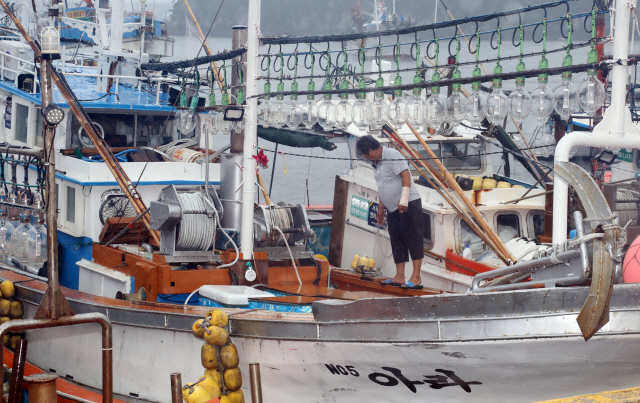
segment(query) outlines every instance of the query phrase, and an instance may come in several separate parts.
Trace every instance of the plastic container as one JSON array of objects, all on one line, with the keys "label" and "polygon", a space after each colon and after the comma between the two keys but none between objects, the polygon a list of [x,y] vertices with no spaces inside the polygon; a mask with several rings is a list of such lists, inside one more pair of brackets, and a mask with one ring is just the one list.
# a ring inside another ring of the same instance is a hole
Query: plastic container
[{"label": "plastic container", "polygon": [[465,248],[462,253],[462,256],[463,258],[472,260],[472,252],[469,246],[469,244],[466,244]]}]

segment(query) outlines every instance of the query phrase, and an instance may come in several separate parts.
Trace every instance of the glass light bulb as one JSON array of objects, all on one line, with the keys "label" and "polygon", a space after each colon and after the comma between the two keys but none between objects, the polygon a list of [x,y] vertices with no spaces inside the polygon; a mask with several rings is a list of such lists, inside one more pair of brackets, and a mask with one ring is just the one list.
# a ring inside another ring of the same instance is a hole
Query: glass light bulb
[{"label": "glass light bulb", "polygon": [[479,126],[486,116],[486,97],[482,93],[477,90],[474,90],[469,98],[468,97],[469,105],[467,119],[472,126]]},{"label": "glass light bulb", "polygon": [[335,117],[336,127],[343,130],[346,130],[348,126],[352,123],[352,119],[353,109],[351,104],[348,99],[349,98],[342,97],[340,101],[335,108]]},{"label": "glass light bulb", "polygon": [[503,124],[508,111],[507,103],[508,99],[502,90],[502,87],[498,85],[494,85],[494,89],[487,99],[487,117],[492,124],[497,125]]},{"label": "glass light bulb", "polygon": [[514,120],[518,123],[522,123],[526,117],[530,114],[531,110],[531,96],[527,90],[522,86],[517,86],[516,90],[512,91],[508,98],[508,103],[509,113]]},{"label": "glass light bulb", "polygon": [[244,130],[246,122],[244,115],[243,118],[239,120],[235,121],[232,121],[231,126],[233,130],[237,132],[241,132]]},{"label": "glass light bulb", "polygon": [[416,130],[424,124],[425,103],[420,97],[419,93],[407,98],[406,107],[406,122],[410,125]]},{"label": "glass light bulb", "polygon": [[208,122],[209,132],[213,135],[215,135],[220,129],[220,117],[221,113],[214,110],[213,110],[208,113],[207,119],[208,117]]},{"label": "glass light bulb", "polygon": [[312,129],[315,124],[318,120],[318,106],[316,102],[312,99],[308,99],[305,103],[301,105],[300,109],[301,111],[301,120],[304,125],[308,130]]},{"label": "glass light bulb", "polygon": [[272,109],[271,106],[271,100],[268,98],[263,98],[258,106],[258,124],[264,127],[269,127],[271,124],[271,119],[272,121],[271,114]]},{"label": "glass light bulb", "polygon": [[189,109],[190,110],[180,110],[177,114],[178,125],[178,129],[182,134],[186,134],[190,133],[196,128],[197,120],[195,116],[195,112]]},{"label": "glass light bulb", "polygon": [[20,221],[18,226],[13,232],[11,238],[11,247],[12,255],[19,260],[25,264],[27,260],[27,252],[28,230],[26,223],[26,217],[22,214],[20,217]]},{"label": "glass light bulb", "polygon": [[571,82],[571,77],[563,76],[561,85],[554,90],[554,109],[560,116],[562,120],[567,121],[573,113],[577,111],[579,107],[579,103],[577,91],[575,87]]},{"label": "glass light bulb", "polygon": [[407,101],[405,97],[401,94],[393,99],[389,106],[389,120],[398,130],[402,127],[406,121],[407,115]]},{"label": "glass light bulb", "polygon": [[366,98],[358,98],[353,106],[352,114],[353,122],[359,130],[367,130],[372,122],[372,118],[373,110],[372,106]]},{"label": "glass light bulb", "polygon": [[433,94],[428,98],[426,102],[425,113],[425,123],[432,127],[432,128],[437,129],[447,118],[447,99],[442,95],[438,92]]},{"label": "glass light bulb", "polygon": [[539,82],[538,86],[531,94],[531,114],[540,122],[546,122],[546,121],[553,110],[554,102],[553,93],[546,81]]},{"label": "glass light bulb", "polygon": [[457,91],[452,91],[452,93],[447,99],[447,112],[449,123],[450,121],[453,130],[469,115],[470,102],[464,97],[461,92]]},{"label": "glass light bulb", "polygon": [[578,92],[580,105],[584,111],[589,116],[594,116],[599,109],[603,106],[605,98],[605,90],[604,85],[600,82],[595,74],[587,74],[587,78],[580,86]]},{"label": "glass light bulb", "polygon": [[29,264],[40,268],[47,259],[47,232],[46,227],[39,219],[34,226],[28,231],[27,238],[27,259]]},{"label": "glass light bulb", "polygon": [[555,139],[553,131],[554,130],[553,126],[553,122],[548,122],[545,126],[545,130],[543,135],[540,140],[539,145],[539,151],[545,158],[549,158],[553,154],[555,143]]},{"label": "glass light bulb", "polygon": [[333,103],[330,98],[325,98],[318,106],[318,112],[317,110],[318,118],[318,122],[325,131],[329,131],[333,129],[336,125],[335,117],[336,107]]},{"label": "glass light bulb", "polygon": [[296,129],[302,122],[302,110],[300,105],[297,101],[292,99],[287,105],[287,114],[286,125],[292,129]]},{"label": "glass light bulb", "polygon": [[7,242],[7,220],[4,216],[0,218],[0,259],[5,260],[10,254],[10,248]]},{"label": "glass light bulb", "polygon": [[280,99],[280,96],[274,100],[272,100],[270,106],[271,110],[270,119],[270,125],[276,128],[279,128],[285,125],[287,121],[287,107],[283,99]]},{"label": "glass light bulb", "polygon": [[372,104],[372,118],[370,128],[372,130],[380,130],[384,124],[386,124],[389,119],[389,106],[384,96],[376,96],[375,100]]}]

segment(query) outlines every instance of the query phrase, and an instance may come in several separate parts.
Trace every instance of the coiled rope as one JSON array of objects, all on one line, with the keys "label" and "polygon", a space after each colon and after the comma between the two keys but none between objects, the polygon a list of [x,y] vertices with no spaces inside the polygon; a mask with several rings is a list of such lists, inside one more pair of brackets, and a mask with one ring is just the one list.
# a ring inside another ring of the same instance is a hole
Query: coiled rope
[{"label": "coiled rope", "polygon": [[291,228],[292,224],[287,210],[282,208],[271,208],[265,210],[265,219],[269,224],[270,228],[279,230],[281,233],[272,230],[269,236],[269,244],[275,246],[282,246],[286,243],[288,245],[291,233],[283,233]]},{"label": "coiled rope", "polygon": [[194,193],[179,193],[178,198],[182,208],[182,219],[178,233],[177,246],[178,250],[194,251],[201,250],[201,251],[210,249],[212,245],[215,233],[215,218],[208,216],[205,202],[200,194]]}]

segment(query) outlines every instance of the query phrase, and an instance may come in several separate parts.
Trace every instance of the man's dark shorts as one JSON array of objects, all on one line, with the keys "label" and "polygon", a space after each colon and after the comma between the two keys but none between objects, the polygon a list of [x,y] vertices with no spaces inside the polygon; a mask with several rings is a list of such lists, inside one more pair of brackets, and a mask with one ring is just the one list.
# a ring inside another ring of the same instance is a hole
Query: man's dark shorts
[{"label": "man's dark shorts", "polygon": [[389,213],[387,217],[388,221],[388,228],[392,249],[393,258],[395,263],[409,262],[409,254],[413,261],[422,259],[424,254],[423,249],[423,232],[424,224],[421,199],[417,199],[408,203],[408,208],[406,212],[401,214],[399,210]]}]

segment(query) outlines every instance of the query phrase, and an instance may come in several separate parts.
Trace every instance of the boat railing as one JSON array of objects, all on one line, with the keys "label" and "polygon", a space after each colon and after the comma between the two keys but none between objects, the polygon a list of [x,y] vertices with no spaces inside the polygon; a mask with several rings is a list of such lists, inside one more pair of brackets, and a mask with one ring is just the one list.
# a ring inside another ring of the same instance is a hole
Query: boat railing
[{"label": "boat railing", "polygon": [[[35,63],[28,61],[16,56],[7,53],[3,53],[0,62],[0,77],[3,82],[5,79],[5,71],[15,74],[14,85],[18,88],[18,78],[22,72],[32,75],[34,79],[34,84],[31,90],[32,95],[36,93],[37,86],[39,83],[39,78],[35,68]],[[8,59],[16,59],[18,63],[17,66],[17,70],[12,69],[6,66],[4,62]],[[31,70],[27,69],[25,66],[31,67]]]}]

